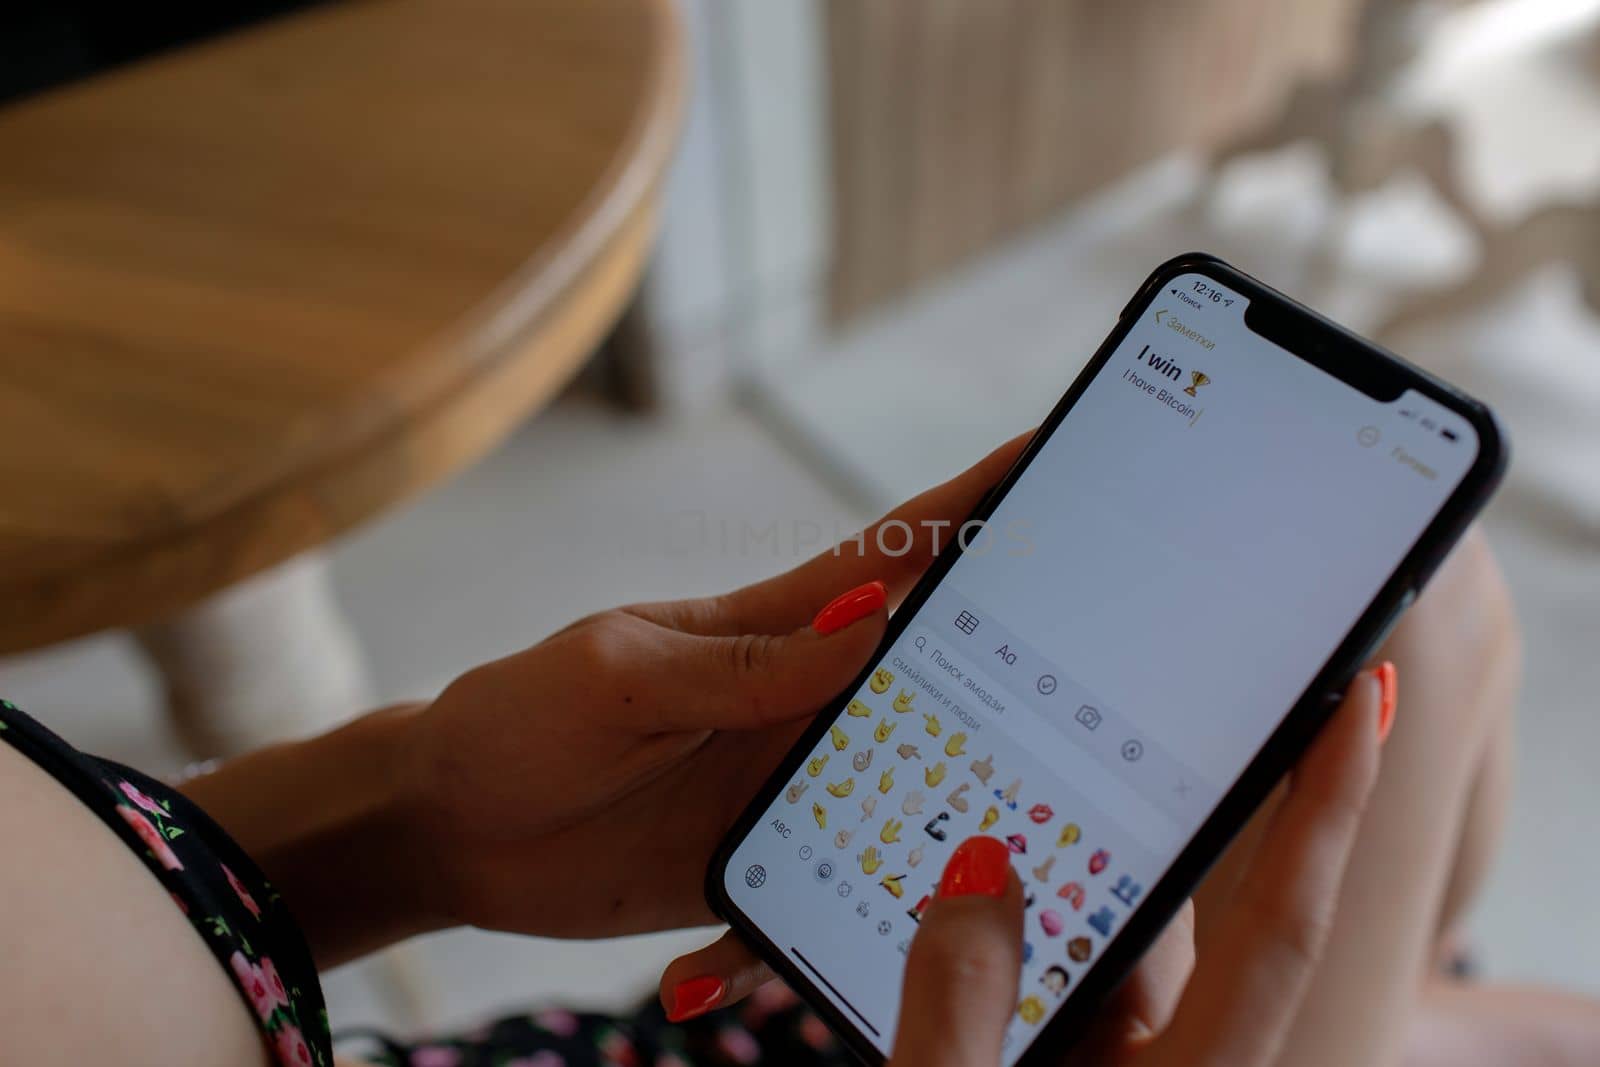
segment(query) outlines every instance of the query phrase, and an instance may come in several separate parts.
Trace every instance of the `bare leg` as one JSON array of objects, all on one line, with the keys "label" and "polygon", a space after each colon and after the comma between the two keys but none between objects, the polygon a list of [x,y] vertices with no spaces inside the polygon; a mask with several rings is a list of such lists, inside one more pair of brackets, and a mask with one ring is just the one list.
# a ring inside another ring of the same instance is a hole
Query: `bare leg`
[{"label": "bare leg", "polygon": [[[1364,822],[1360,844],[1347,875],[1327,955],[1281,1061],[1299,1067],[1368,1064],[1383,1067],[1401,1062],[1435,955],[1439,929],[1455,919],[1445,913],[1447,896],[1465,900],[1473,877],[1458,873],[1458,862],[1493,842],[1495,815],[1484,828],[1465,829],[1492,745],[1513,705],[1521,661],[1516,626],[1504,585],[1480,535],[1475,533],[1460,546],[1389,641],[1381,655],[1397,662],[1401,708],[1384,756],[1384,769]],[[1270,803],[1198,893],[1197,941],[1201,952],[1253,846]],[[1486,790],[1479,804],[1498,803]]]},{"label": "bare leg", "polygon": [[1469,985],[1434,980],[1423,993],[1420,1016],[1412,1028],[1411,1048],[1404,1062],[1411,1067],[1586,1067],[1600,1060],[1600,1005],[1591,999],[1545,990]]},{"label": "bare leg", "polygon": [[1505,828],[1514,776],[1514,719],[1507,714],[1497,725],[1471,789],[1442,906],[1435,971],[1446,973],[1456,957],[1468,948],[1459,938],[1461,924],[1475,899],[1492,863]]},{"label": "bare leg", "polygon": [[[1551,990],[1472,984],[1443,977],[1444,967],[1436,966],[1434,975],[1425,979],[1404,1062],[1410,1067],[1579,1067],[1600,1062],[1600,1002]],[[1450,881],[1444,896],[1437,963],[1443,965],[1464,948],[1458,936],[1459,924],[1485,876],[1502,831],[1512,775],[1512,724],[1509,718],[1502,721],[1473,787]]]}]

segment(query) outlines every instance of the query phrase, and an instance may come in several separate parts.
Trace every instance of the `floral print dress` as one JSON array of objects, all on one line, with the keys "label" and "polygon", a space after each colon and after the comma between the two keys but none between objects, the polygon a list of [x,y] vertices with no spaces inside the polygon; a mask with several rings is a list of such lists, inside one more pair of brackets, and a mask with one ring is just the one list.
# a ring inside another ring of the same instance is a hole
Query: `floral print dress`
[{"label": "floral print dress", "polygon": [[363,1061],[388,1067],[753,1067],[758,1064],[838,1067],[859,1062],[794,994],[778,983],[771,983],[741,1004],[679,1024],[668,1024],[658,1003],[648,1002],[632,1016],[618,1017],[550,1010],[514,1015],[457,1036],[403,1044],[380,1035],[340,1034],[340,1043],[365,1037],[366,1044],[351,1046]]},{"label": "floral print dress", "polygon": [[[0,699],[0,739],[37,764],[104,821],[160,881],[239,990],[281,1067],[332,1067],[334,1044],[323,994],[309,946],[282,898],[232,838],[181,793],[132,769],[78,751],[10,703]],[[617,1017],[550,1010],[512,1016],[461,1035],[408,1042],[361,1029],[339,1034],[338,1045],[351,1056],[386,1067],[747,1067],[762,1063],[826,1067],[856,1062],[813,1013],[775,982],[740,1005],[681,1024],[668,1024],[659,1005],[651,1000],[631,1016]]]},{"label": "floral print dress", "polygon": [[327,1010],[310,951],[285,904],[252,861],[220,827],[181,794],[135,770],[79,752],[10,703],[0,699],[0,738],[51,775],[105,822],[144,862],[151,875],[160,881],[223,968],[230,974],[282,1067],[333,1067]]}]

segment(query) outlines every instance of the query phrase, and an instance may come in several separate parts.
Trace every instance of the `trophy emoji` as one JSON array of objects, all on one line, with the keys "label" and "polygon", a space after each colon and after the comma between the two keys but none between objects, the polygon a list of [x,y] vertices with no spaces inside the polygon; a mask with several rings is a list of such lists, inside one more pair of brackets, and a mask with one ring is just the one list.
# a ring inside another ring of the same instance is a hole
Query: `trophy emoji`
[{"label": "trophy emoji", "polygon": [[1210,379],[1203,371],[1195,370],[1190,372],[1192,384],[1184,389],[1183,392],[1192,397],[1197,397],[1197,392],[1198,388],[1209,383]]}]

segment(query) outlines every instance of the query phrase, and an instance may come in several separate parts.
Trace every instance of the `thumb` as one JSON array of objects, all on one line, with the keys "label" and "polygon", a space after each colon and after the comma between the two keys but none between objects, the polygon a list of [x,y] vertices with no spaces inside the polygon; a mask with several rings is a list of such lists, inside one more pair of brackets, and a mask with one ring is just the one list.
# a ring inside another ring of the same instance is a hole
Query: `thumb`
[{"label": "thumb", "polygon": [[891,1067],[991,1067],[1000,1062],[1004,1035],[1017,1002],[1024,910],[1021,883],[1011,867],[1009,849],[996,838],[981,836],[967,839],[951,854],[934,899],[927,909],[909,951],[901,1010]]},{"label": "thumb", "polygon": [[838,596],[822,609],[810,625],[788,634],[699,635],[661,628],[655,635],[656,662],[647,670],[656,699],[657,728],[665,730],[756,729],[810,715],[841,692],[859,672],[883,636],[887,623],[885,585],[875,580]]},{"label": "thumb", "polygon": [[665,968],[659,984],[661,1001],[669,1022],[677,1023],[743,999],[760,989],[776,977],[769,968],[733,931],[727,931],[715,942],[675,959]]}]

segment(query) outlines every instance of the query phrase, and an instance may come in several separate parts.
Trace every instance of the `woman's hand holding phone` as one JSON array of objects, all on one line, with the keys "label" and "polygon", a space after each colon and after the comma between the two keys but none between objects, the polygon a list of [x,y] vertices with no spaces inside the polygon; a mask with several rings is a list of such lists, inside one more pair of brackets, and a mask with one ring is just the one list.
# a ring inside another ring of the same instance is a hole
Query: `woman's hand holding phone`
[{"label": "woman's hand holding phone", "polygon": [[[1213,950],[1196,962],[1192,936],[1192,908],[1184,907],[1103,1013],[1097,1028],[1068,1061],[1141,1067],[1156,1065],[1266,1067],[1275,1061],[1319,960],[1365,804],[1376,780],[1381,737],[1379,681],[1371,670],[1358,675],[1335,718],[1292,774],[1289,794],[1257,852],[1237,904]],[[1000,1061],[1003,1036],[1017,1007],[1024,897],[1005,846],[991,838],[973,838],[955,850],[910,950],[892,1067],[992,1067]]]},{"label": "woman's hand holding phone", "polygon": [[[430,878],[397,877],[430,897],[418,905],[434,926],[461,923],[562,937],[601,937],[711,922],[702,887],[712,850],[816,712],[850,682],[880,641],[890,608],[914,585],[936,554],[928,531],[947,536],[1016,458],[1026,438],[1017,438],[951,481],[929,490],[885,517],[918,532],[910,552],[886,553],[872,532],[769,580],[718,597],[632,606],[585,618],[533,647],[468,672],[404,723],[396,791],[404,818],[402,862],[429,855]],[[820,616],[817,610],[848,589],[860,594],[855,602]]]}]

